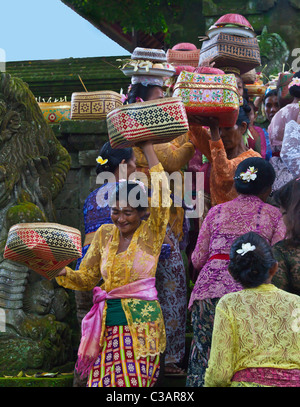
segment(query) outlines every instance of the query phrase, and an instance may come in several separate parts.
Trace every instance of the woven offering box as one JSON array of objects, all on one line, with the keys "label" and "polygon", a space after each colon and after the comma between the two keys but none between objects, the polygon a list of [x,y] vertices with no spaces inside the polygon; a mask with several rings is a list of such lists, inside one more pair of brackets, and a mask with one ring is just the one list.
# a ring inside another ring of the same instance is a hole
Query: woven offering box
[{"label": "woven offering box", "polygon": [[121,99],[121,95],[116,92],[112,91],[97,91],[93,92],[85,92],[73,93],[71,99],[71,120],[101,120],[105,119],[108,113],[114,109],[122,105]]},{"label": "woven offering box", "polygon": [[220,127],[233,127],[238,117],[240,101],[235,75],[231,74],[205,74],[193,73],[182,71],[178,78],[174,88],[174,96],[181,97],[186,109],[188,115],[210,116],[219,118]]},{"label": "woven offering box", "polygon": [[171,49],[168,49],[166,54],[168,62],[175,66],[187,66],[198,67],[199,60],[200,54],[200,50],[194,44],[186,43],[179,43]]},{"label": "woven offering box", "polygon": [[43,114],[43,115],[47,122],[52,123],[58,123],[65,120],[70,120],[71,116],[71,103],[69,102],[55,102],[53,103],[38,103],[39,106]]},{"label": "woven offering box", "polygon": [[167,142],[177,137],[186,133],[189,129],[188,121],[185,108],[180,97],[172,97],[170,98],[164,98],[143,102],[128,104],[114,110],[107,115],[107,122],[108,134],[111,146],[114,148],[122,148],[131,146],[143,141],[151,140],[155,143],[162,143]]},{"label": "woven offering box", "polygon": [[166,62],[166,54],[164,50],[158,49],[146,48],[136,47],[133,52],[131,56],[131,59],[136,60],[149,60],[155,62]]},{"label": "woven offering box", "polygon": [[221,32],[220,34],[216,35],[209,40],[203,41],[200,53],[199,65],[202,65],[209,60],[210,63],[215,62],[214,67],[218,68],[227,67],[233,67],[238,68],[241,74],[243,74],[261,65],[260,51],[257,39],[227,34]]},{"label": "woven offering box", "polygon": [[30,269],[50,280],[56,276],[60,270],[73,261],[81,257],[82,253],[81,236],[80,231],[74,228],[54,223],[21,223],[11,227],[9,231],[4,253],[4,258],[26,265]]}]

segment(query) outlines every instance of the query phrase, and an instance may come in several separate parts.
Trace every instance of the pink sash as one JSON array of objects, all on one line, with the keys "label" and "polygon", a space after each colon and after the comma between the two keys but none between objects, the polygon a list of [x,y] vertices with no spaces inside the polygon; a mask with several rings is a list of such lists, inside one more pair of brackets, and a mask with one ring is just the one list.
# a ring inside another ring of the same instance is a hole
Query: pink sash
[{"label": "pink sash", "polygon": [[95,287],[93,291],[93,305],[91,309],[83,319],[81,330],[82,335],[78,353],[78,359],[76,365],[76,371],[81,372],[81,376],[87,375],[94,364],[99,355],[100,349],[100,340],[101,336],[103,313],[106,299],[114,299],[131,298],[150,301],[157,300],[157,291],[155,287],[155,277],[152,278],[142,279],[124,286],[113,289],[108,293],[99,287]]},{"label": "pink sash", "polygon": [[260,384],[264,386],[283,387],[300,387],[300,369],[292,369],[270,368],[247,368],[240,371],[237,371],[232,378],[231,381],[240,382],[249,382],[256,383]]}]

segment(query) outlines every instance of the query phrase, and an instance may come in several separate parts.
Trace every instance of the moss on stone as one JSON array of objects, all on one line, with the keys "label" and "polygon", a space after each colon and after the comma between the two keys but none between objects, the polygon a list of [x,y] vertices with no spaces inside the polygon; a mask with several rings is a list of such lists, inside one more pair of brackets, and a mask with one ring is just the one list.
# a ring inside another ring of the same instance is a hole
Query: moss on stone
[{"label": "moss on stone", "polygon": [[[21,223],[44,222],[46,222],[46,218],[44,213],[34,204],[30,202],[24,202],[14,206],[10,208],[7,212],[6,218],[9,226],[16,225],[14,224]],[[26,194],[24,191],[23,198]]]}]

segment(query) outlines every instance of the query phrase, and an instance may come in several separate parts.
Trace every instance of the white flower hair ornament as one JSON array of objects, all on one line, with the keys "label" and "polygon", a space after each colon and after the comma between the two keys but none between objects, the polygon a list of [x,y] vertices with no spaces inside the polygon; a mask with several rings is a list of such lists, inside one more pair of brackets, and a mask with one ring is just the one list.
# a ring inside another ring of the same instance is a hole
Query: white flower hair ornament
[{"label": "white flower hair ornament", "polygon": [[146,189],[145,185],[142,181],[134,179],[132,180],[130,181],[132,181],[139,185],[143,191],[145,193],[146,193]]},{"label": "white flower hair ornament", "polygon": [[249,167],[246,172],[241,172],[239,176],[238,176],[233,179],[240,179],[244,182],[246,183],[247,182],[253,181],[257,178],[257,174],[258,170],[253,167]]},{"label": "white flower hair ornament", "polygon": [[247,253],[251,251],[253,251],[257,248],[256,247],[255,245],[251,245],[251,243],[243,243],[241,248],[235,251],[242,256],[243,256]]},{"label": "white flower hair ornament", "polygon": [[[133,182],[140,186],[142,189],[144,193],[146,193],[146,189],[145,185],[142,181],[134,179],[132,180],[127,180],[132,182]],[[128,181],[125,179],[121,179],[120,178],[119,183],[123,182],[127,182]]]},{"label": "white flower hair ornament", "polygon": [[108,159],[104,159],[100,156],[99,156],[96,158],[96,162],[101,165],[105,165],[108,161]]},{"label": "white flower hair ornament", "polygon": [[293,79],[290,83],[288,87],[289,88],[293,86],[300,86],[300,78],[296,77],[297,78],[293,78]]}]

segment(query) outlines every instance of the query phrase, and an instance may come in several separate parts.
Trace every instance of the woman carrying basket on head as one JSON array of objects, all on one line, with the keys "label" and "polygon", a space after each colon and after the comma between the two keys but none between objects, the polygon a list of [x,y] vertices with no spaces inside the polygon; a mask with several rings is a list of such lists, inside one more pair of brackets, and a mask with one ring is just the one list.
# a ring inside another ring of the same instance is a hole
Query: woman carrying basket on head
[{"label": "woman carrying basket on head", "polygon": [[[155,287],[155,278],[156,268],[169,218],[170,192],[167,188],[162,192],[161,186],[169,184],[164,182],[164,171],[155,154],[152,143],[147,142],[142,144],[143,151],[148,161],[154,193],[151,200],[150,215],[146,222],[143,218],[148,208],[148,197],[145,187],[133,181],[120,182],[111,198],[111,217],[114,224],[104,224],[97,230],[87,253],[81,263],[79,270],[74,271],[67,267],[60,272],[57,282],[67,288],[77,290],[90,290],[94,287],[94,305],[82,322],[82,336],[78,354],[77,371],[89,374],[88,387],[116,386],[121,387],[151,387],[157,382],[160,366],[160,354],[164,352],[166,344],[166,336],[163,318]],[[105,282],[99,287],[95,287],[102,277]],[[137,197],[131,207],[132,196]]]}]

